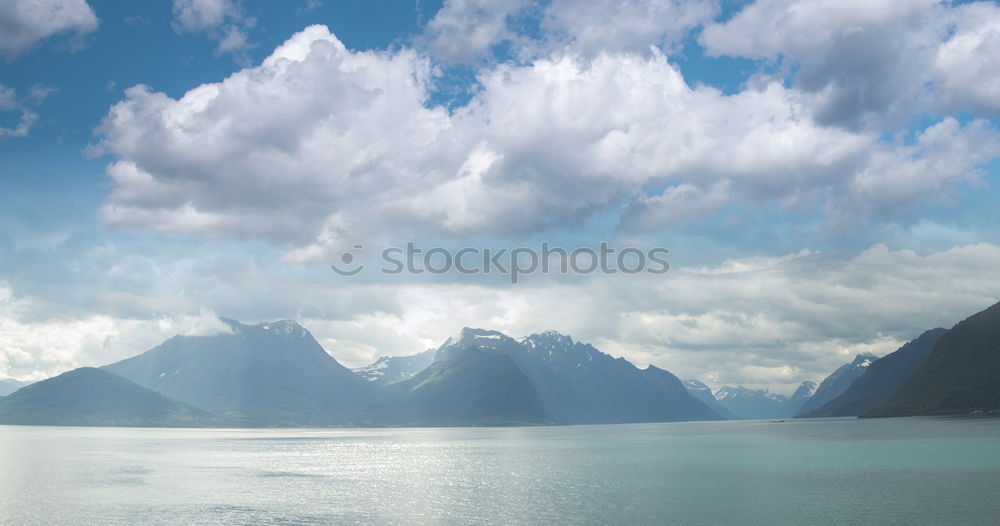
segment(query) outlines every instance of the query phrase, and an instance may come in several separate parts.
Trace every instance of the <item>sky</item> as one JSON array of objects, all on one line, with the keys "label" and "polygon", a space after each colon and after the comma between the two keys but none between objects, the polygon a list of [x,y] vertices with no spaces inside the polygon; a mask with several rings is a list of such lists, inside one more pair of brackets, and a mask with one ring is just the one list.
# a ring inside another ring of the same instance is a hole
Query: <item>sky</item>
[{"label": "sky", "polygon": [[[788,393],[803,380],[819,380],[861,351],[885,355],[927,329],[951,326],[1000,298],[1000,3],[917,0],[456,0],[411,2],[327,0],[252,2],[248,0],[10,0],[0,5],[0,377],[40,379],[80,366],[101,365],[143,352],[175,334],[200,335],[226,330],[218,315],[249,322],[296,319],[341,363],[352,367],[437,346],[465,325],[499,330],[514,337],[555,329],[642,366],[651,364],[716,387],[736,384]],[[529,275],[517,283],[496,275],[377,273],[380,249],[409,243],[428,248],[594,247],[669,248],[670,273]],[[367,270],[352,277],[330,270],[347,252]]]}]

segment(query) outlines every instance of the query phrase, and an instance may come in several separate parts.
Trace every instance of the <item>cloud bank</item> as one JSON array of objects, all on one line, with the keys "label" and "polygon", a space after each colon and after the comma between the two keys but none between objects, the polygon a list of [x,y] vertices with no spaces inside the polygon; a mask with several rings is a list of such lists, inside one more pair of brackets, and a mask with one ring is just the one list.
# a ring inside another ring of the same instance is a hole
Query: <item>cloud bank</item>
[{"label": "cloud bank", "polygon": [[[350,366],[366,365],[379,356],[414,353],[436,346],[462,326],[489,327],[517,336],[553,328],[642,365],[651,363],[685,377],[698,377],[713,385],[738,383],[789,391],[804,379],[818,380],[860,352],[889,353],[929,328],[950,326],[1000,299],[999,246],[977,243],[924,255],[877,245],[854,256],[806,251],[783,256],[733,259],[713,266],[679,268],[664,276],[606,276],[564,281],[535,279],[513,288],[471,283],[357,283],[296,273],[275,276],[249,262],[216,262],[151,256],[118,263],[102,281],[65,287],[58,298],[35,297],[10,285],[0,285],[0,375],[35,378],[81,365],[99,365],[142,352],[176,333],[197,334],[225,329],[201,304],[214,305],[216,313],[252,322],[294,317],[307,327],[336,359]],[[105,307],[102,316],[83,305],[52,318],[53,303],[79,296]],[[95,253],[81,259],[80,265],[106,265],[107,254]],[[148,318],[148,312],[172,313]]]},{"label": "cloud bank", "polygon": [[[176,100],[147,86],[134,86],[108,114],[100,128],[100,147],[114,158],[107,172],[116,185],[101,213],[111,225],[234,239],[263,239],[282,248],[292,260],[319,260],[359,239],[383,239],[388,235],[452,240],[481,235],[514,238],[541,234],[554,228],[575,228],[605,214],[619,214],[619,231],[645,233],[708,215],[727,203],[774,204],[785,210],[822,208],[833,221],[875,217],[889,220],[908,213],[922,199],[938,200],[959,185],[979,181],[982,165],[1000,155],[1000,135],[990,119],[939,117],[922,126],[895,130],[844,127],[830,121],[821,100],[829,90],[789,87],[779,78],[757,75],[739,92],[728,95],[705,85],[691,86],[668,56],[654,48],[643,53],[602,50],[591,56],[570,46],[529,60],[487,65],[478,70],[478,89],[467,104],[450,110],[430,104],[436,80],[434,62],[418,50],[404,47],[393,51],[351,51],[323,26],[311,26],[288,40],[260,63],[216,83],[197,86]],[[755,3],[725,25],[707,27],[704,39],[709,50],[741,49],[741,22],[761,6]],[[769,41],[755,44],[763,57],[778,52],[785,43]],[[841,37],[818,33],[819,47]],[[897,79],[898,83],[923,85],[924,79]],[[988,87],[965,86],[966,91],[989,91]]]}]

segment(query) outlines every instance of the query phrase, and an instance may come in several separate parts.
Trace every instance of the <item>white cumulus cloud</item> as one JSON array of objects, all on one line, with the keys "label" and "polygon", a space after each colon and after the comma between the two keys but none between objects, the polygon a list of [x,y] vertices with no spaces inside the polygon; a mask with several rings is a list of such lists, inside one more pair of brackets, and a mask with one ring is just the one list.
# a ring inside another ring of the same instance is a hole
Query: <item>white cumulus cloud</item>
[{"label": "white cumulus cloud", "polygon": [[196,314],[163,315],[150,319],[133,319],[101,314],[36,318],[32,316],[32,300],[15,297],[10,287],[0,282],[0,377],[12,377],[24,380],[40,380],[78,367],[105,365],[140,353],[177,334],[193,336],[216,334],[232,330],[211,312],[203,310]]},{"label": "white cumulus cloud", "polygon": [[[948,119],[919,132],[914,140],[886,141],[877,133],[821,125],[810,110],[809,95],[763,79],[730,96],[706,86],[691,87],[663,54],[602,53],[591,58],[559,53],[524,65],[504,64],[480,72],[481,88],[467,105],[451,111],[428,105],[433,81],[433,64],[412,50],[355,52],[348,49],[323,26],[312,26],[288,40],[261,63],[216,83],[201,85],[176,100],[145,86],[132,87],[110,111],[100,129],[102,148],[116,158],[107,170],[116,185],[102,212],[109,224],[222,237],[265,239],[288,250],[290,259],[314,259],[361,238],[412,236],[518,235],[580,224],[623,203],[628,211],[621,227],[649,229],[713,210],[725,202],[781,203],[784,207],[826,205],[831,211],[893,216],[929,193],[936,194],[954,184],[978,179],[977,165],[997,155],[997,134],[991,123],[975,121],[963,125]],[[674,188],[658,198],[656,188]]]},{"label": "white cumulus cloud", "polygon": [[64,34],[78,38],[95,30],[98,25],[98,19],[86,0],[5,0],[0,6],[0,53],[10,60],[32,47],[40,41],[58,34]]},{"label": "white cumulus cloud", "polygon": [[926,112],[941,114],[971,110],[994,116],[1000,111],[996,50],[1000,35],[1000,7],[994,1],[957,4],[935,0],[755,0],[729,20],[708,25],[699,38],[710,54],[780,61],[785,72],[794,79],[795,86],[812,95],[818,121],[853,127],[877,127],[886,122],[901,122]]}]

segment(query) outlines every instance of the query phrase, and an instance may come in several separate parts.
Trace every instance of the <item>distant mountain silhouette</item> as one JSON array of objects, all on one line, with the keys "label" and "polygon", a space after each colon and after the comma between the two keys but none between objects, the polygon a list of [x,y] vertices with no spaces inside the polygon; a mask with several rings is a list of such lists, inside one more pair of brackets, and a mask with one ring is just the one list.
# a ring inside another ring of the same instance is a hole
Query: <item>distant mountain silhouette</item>
[{"label": "distant mountain silhouette", "polygon": [[5,396],[10,394],[23,387],[31,384],[33,382],[22,381],[11,379],[0,379],[0,396]]},{"label": "distant mountain silhouette", "polygon": [[803,382],[791,396],[773,393],[766,389],[752,389],[741,386],[723,386],[714,394],[707,385],[693,378],[684,382],[685,387],[691,395],[703,402],[716,413],[725,418],[734,420],[752,419],[784,418],[793,416],[805,401],[813,395],[817,384],[810,381]]},{"label": "distant mountain silhouette", "polygon": [[[151,400],[107,421],[133,421],[140,425],[200,425],[206,421],[228,426],[327,426],[593,424],[717,420],[727,417],[781,417],[807,397],[813,386],[807,381],[791,398],[767,392],[726,387],[720,390],[721,403],[702,385],[684,384],[671,373],[651,365],[642,370],[623,358],[615,358],[552,330],[515,339],[496,331],[466,328],[434,350],[411,356],[382,358],[353,372],[332,359],[309,332],[294,322],[282,321],[249,325],[222,318],[229,330],[209,336],[176,336],[139,355],[101,368],[104,380],[93,384],[128,385],[140,400]],[[65,416],[87,408],[72,404],[68,397],[49,396],[44,414],[58,415],[63,422],[73,421]],[[761,411],[747,409],[754,402],[768,405]],[[162,408],[142,415],[143,407]]]},{"label": "distant mountain silhouette", "polygon": [[567,424],[583,424],[696,420],[716,420],[721,418],[701,402],[693,398],[674,375],[654,367],[639,369],[623,358],[614,358],[597,350],[593,346],[573,341],[571,337],[551,331],[532,335],[516,340],[496,331],[464,328],[459,336],[449,339],[438,351],[439,356],[451,349],[472,347],[508,356],[529,379],[537,391],[546,412],[555,422]]},{"label": "distant mountain silhouette", "polygon": [[642,413],[637,421],[673,421],[721,420],[726,418],[714,411],[706,404],[691,395],[680,380],[670,372],[649,364],[645,369],[640,370],[648,385],[639,384],[639,388],[654,402],[652,406],[643,410],[653,418],[649,420]]},{"label": "distant mountain silhouette", "polygon": [[437,358],[430,366],[411,378],[387,385],[385,390],[397,411],[395,420],[404,425],[504,425],[553,423],[542,407],[537,391],[529,379],[508,356],[480,349],[473,345],[467,346],[457,345],[437,353]]},{"label": "distant mountain silhouette", "polygon": [[715,396],[722,405],[739,419],[759,419],[780,418],[786,416],[785,411],[788,398],[783,394],[773,393],[766,389],[752,389],[740,386],[723,386],[716,391]]},{"label": "distant mountain silhouette", "polygon": [[220,425],[223,421],[205,411],[163,396],[109,372],[93,368],[79,368],[25,387],[0,400],[0,424],[101,426],[156,427],[199,427]]},{"label": "distant mountain silhouette", "polygon": [[353,372],[361,376],[374,385],[383,385],[412,377],[424,370],[435,360],[436,349],[431,349],[418,354],[407,356],[386,356],[379,358],[376,362],[363,367],[352,369]]},{"label": "distant mountain silhouette", "polygon": [[295,322],[289,321],[245,325],[223,318],[232,332],[208,336],[176,336],[138,356],[109,365],[105,369],[171,398],[197,406],[234,422],[249,426],[337,426],[382,424],[373,413],[374,387],[341,365],[322,348],[309,332]]},{"label": "distant mountain silhouette", "polygon": [[948,331],[939,328],[925,332],[896,351],[872,363],[864,374],[857,378],[842,394],[818,408],[804,415],[806,417],[826,417],[857,416],[873,410],[887,403],[906,380],[910,378],[930,354],[935,344]]},{"label": "distant mountain silhouette", "polygon": [[815,394],[802,405],[796,416],[806,414],[817,409],[845,392],[853,382],[864,374],[870,365],[880,358],[872,353],[863,353],[855,356],[852,362],[842,365],[821,382],[817,388]]},{"label": "distant mountain silhouette", "polygon": [[785,417],[792,417],[800,413],[802,408],[815,394],[817,390],[817,385],[811,381],[804,381],[786,401],[783,411]]},{"label": "distant mountain silhouette", "polygon": [[740,419],[730,411],[716,399],[711,389],[707,385],[696,379],[684,380],[683,384],[688,393],[703,403],[715,413],[726,419]]},{"label": "distant mountain silhouette", "polygon": [[887,403],[861,416],[893,416],[958,414],[980,411],[1000,409],[1000,302],[987,309],[972,316],[957,324],[937,341],[928,357],[902,385]]}]

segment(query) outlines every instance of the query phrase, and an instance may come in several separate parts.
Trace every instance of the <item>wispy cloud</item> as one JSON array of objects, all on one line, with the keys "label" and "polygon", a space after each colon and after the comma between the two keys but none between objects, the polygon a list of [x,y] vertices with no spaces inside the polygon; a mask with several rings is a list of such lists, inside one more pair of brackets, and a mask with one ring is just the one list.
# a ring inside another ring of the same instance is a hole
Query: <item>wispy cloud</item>
[{"label": "wispy cloud", "polygon": [[248,39],[248,33],[256,24],[256,20],[245,15],[241,6],[234,0],[173,0],[174,28],[178,33],[199,33],[204,34],[218,41],[217,53],[234,53],[245,59],[242,53],[252,46]]},{"label": "wispy cloud", "polygon": [[38,115],[32,108],[40,104],[50,95],[56,92],[55,88],[49,86],[35,85],[28,89],[26,94],[20,95],[13,89],[0,84],[0,112],[14,112],[20,114],[15,125],[7,127],[0,127],[0,141],[15,138],[26,137],[38,119]]}]

